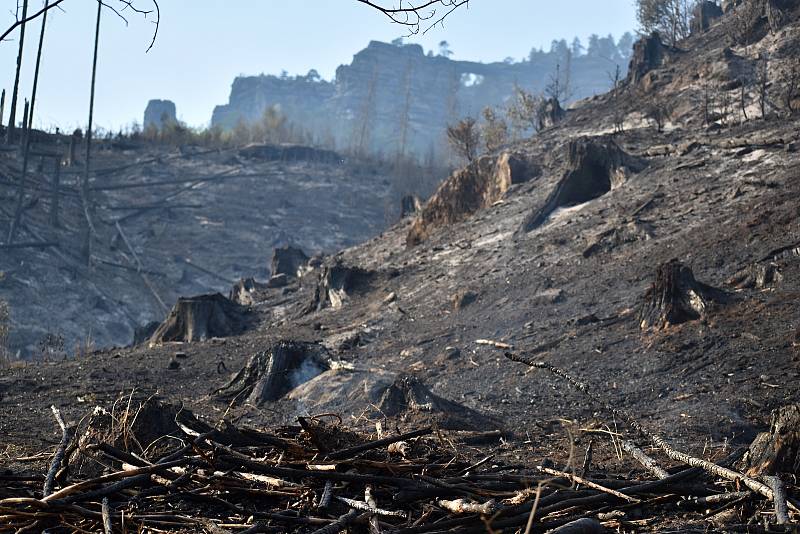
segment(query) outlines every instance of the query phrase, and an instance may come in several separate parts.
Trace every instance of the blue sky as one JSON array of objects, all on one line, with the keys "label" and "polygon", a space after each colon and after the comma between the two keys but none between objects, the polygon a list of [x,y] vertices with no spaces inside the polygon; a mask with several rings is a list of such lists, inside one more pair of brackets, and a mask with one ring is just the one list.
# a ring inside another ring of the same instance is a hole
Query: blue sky
[{"label": "blue sky", "polygon": [[[233,78],[241,74],[278,73],[303,74],[315,67],[325,79],[333,78],[337,66],[348,61],[371,40],[391,41],[408,33],[378,13],[352,0],[161,0],[161,25],[155,47],[145,54],[154,25],[128,11],[128,25],[107,9],[103,14],[96,103],[96,123],[111,130],[141,119],[147,99],[166,98],[176,102],[179,117],[195,127],[208,123],[214,105],[226,103]],[[585,42],[591,33],[620,35],[635,28],[633,0],[471,0],[468,8],[457,11],[443,25],[406,40],[436,50],[439,42],[447,39],[456,60],[499,61],[509,56],[519,59],[526,56],[532,47],[548,48],[552,39],[579,37]],[[35,119],[36,126],[72,128],[86,123],[96,3],[89,0],[64,0],[63,11],[51,11],[46,33]],[[40,27],[38,21],[28,25],[21,88],[23,94],[29,95]],[[11,92],[17,50],[16,33],[13,41],[0,43],[0,87]],[[0,16],[3,30],[13,22],[13,1],[7,0]],[[43,0],[30,0],[30,11],[40,8]],[[149,0],[136,0],[139,5],[147,7]],[[106,0],[112,6],[118,0]]]}]

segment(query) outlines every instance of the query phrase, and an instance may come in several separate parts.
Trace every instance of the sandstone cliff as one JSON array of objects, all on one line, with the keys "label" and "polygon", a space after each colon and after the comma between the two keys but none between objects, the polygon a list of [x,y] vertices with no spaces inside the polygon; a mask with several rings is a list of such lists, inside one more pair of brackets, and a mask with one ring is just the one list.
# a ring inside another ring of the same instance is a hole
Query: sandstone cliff
[{"label": "sandstone cliff", "polygon": [[[420,45],[396,45],[373,41],[363,50],[357,53],[350,64],[338,67],[334,82],[323,81],[314,75],[293,77],[259,76],[240,77],[234,80],[228,105],[216,106],[211,124],[232,129],[239,120],[250,121],[259,119],[267,107],[276,106],[294,123],[313,133],[319,142],[335,143],[336,148],[383,154],[403,153],[426,157],[445,154],[445,126],[464,116],[477,116],[485,106],[501,106],[512,96],[515,83],[531,92],[541,92],[559,65],[563,75],[566,71],[564,55],[556,52],[532,54],[528,61],[485,63],[451,60],[442,56],[426,55]],[[628,57],[607,58],[596,55],[581,55],[571,59],[569,73],[572,98],[576,100],[605,92],[610,86],[610,78],[618,64],[624,75]]]}]

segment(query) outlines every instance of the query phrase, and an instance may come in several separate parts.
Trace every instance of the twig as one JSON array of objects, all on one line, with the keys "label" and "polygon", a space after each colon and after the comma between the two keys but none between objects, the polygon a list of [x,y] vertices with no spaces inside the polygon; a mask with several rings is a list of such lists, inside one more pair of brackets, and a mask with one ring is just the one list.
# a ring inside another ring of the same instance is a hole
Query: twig
[{"label": "twig", "polygon": [[105,534],[112,534],[113,530],[112,521],[111,517],[108,497],[104,497],[102,500],[102,517],[104,530]]},{"label": "twig", "polygon": [[642,500],[630,496],[616,490],[611,489],[573,474],[546,467],[539,467],[539,470],[543,472],[554,476],[563,477],[572,480],[575,484],[580,484],[589,488],[600,491],[632,503],[638,503]]},{"label": "twig", "polygon": [[56,475],[58,472],[65,455],[67,447],[70,441],[71,433],[66,426],[60,412],[60,410],[51,404],[51,409],[58,424],[62,432],[62,437],[58,448],[51,462],[45,481],[43,491],[43,496],[47,497],[52,494]]},{"label": "twig", "polygon": [[103,484],[105,482],[113,481],[136,476],[147,473],[155,473],[165,471],[173,467],[184,464],[187,461],[182,459],[150,466],[111,473],[97,478],[80,482],[64,488],[43,498],[40,502],[44,503],[57,500],[91,487]]},{"label": "twig", "polygon": [[370,534],[382,534],[382,530],[378,518],[378,511],[379,509],[375,498],[372,493],[372,489],[371,485],[366,485],[365,490],[365,502],[373,513],[373,514],[369,519]]},{"label": "twig", "polygon": [[640,448],[632,442],[627,440],[621,440],[622,448],[627,452],[643,466],[656,476],[659,479],[666,479],[670,474],[660,467],[654,459],[649,456]]},{"label": "twig", "polygon": [[337,496],[336,499],[356,510],[364,511],[383,516],[406,518],[407,514],[401,511],[384,510],[379,508],[372,508],[368,503],[343,497]]},{"label": "twig", "polygon": [[584,477],[588,476],[588,475],[592,460],[594,439],[590,439],[585,453],[584,462],[582,467],[581,476]]},{"label": "twig", "polygon": [[394,443],[431,434],[434,430],[430,426],[422,429],[406,433],[377,440],[334,452],[327,455],[327,459],[346,459],[355,456],[360,453],[390,445]]},{"label": "twig", "polygon": [[313,534],[337,534],[343,531],[348,525],[354,521],[359,514],[355,509],[352,509],[345,514],[339,517],[339,519],[333,523],[315,531]]},{"label": "twig", "polygon": [[606,529],[596,520],[588,518],[583,518],[568,523],[555,529],[550,531],[550,534],[598,534],[606,532]]},{"label": "twig", "polygon": [[136,261],[138,272],[148,289],[149,289],[164,312],[168,312],[168,308],[157,292],[147,276],[143,265],[137,254],[123,231],[121,226],[118,221],[115,224],[117,230],[124,243],[133,256]]},{"label": "twig", "polygon": [[484,503],[479,503],[465,499],[449,500],[441,499],[437,501],[437,505],[446,510],[456,514],[478,514],[486,516],[493,516],[498,510],[498,504],[493,500],[488,501]]}]

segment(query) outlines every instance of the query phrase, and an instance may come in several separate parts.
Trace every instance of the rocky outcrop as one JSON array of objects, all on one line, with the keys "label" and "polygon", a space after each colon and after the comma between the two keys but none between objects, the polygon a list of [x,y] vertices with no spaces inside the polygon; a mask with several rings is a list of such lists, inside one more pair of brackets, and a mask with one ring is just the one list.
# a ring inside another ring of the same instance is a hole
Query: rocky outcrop
[{"label": "rocky outcrop", "polygon": [[765,9],[770,28],[773,33],[778,31],[790,21],[792,17],[791,13],[793,9],[797,9],[800,4],[797,0],[766,0]]},{"label": "rocky outcrop", "polygon": [[539,166],[521,155],[509,153],[504,153],[498,156],[484,156],[471,163],[466,167],[455,172],[442,184],[414,221],[407,237],[407,245],[414,246],[425,240],[435,228],[448,225],[463,219],[481,209],[489,206],[501,199],[512,185],[526,182],[540,175],[541,171]]},{"label": "rocky outcrop", "polygon": [[542,102],[542,110],[539,116],[539,120],[538,129],[541,130],[554,126],[564,118],[566,114],[565,110],[561,106],[560,102],[553,97]]},{"label": "rocky outcrop", "polygon": [[327,101],[335,95],[335,85],[322,79],[310,72],[308,76],[291,77],[266,75],[242,77],[237,77],[233,83],[228,104],[215,107],[211,121],[212,126],[217,126],[231,130],[239,121],[252,122],[260,119],[266,110],[274,106],[293,123],[300,125],[309,131],[322,132],[322,126],[320,112],[325,109]]},{"label": "rocky outcrop", "polygon": [[171,100],[159,100],[155,99],[149,101],[145,110],[144,115],[143,127],[146,129],[153,128],[160,130],[167,124],[177,124],[176,106]]},{"label": "rocky outcrop", "polygon": [[698,33],[708,30],[713,22],[723,16],[723,9],[715,2],[707,0],[703,0],[696,5],[692,14],[692,18],[690,26],[691,33]]},{"label": "rocky outcrop", "polygon": [[[234,81],[228,104],[215,108],[211,125],[232,128],[241,120],[252,121],[259,120],[266,109],[275,106],[295,125],[340,148],[376,153],[402,153],[423,156],[449,154],[445,134],[446,126],[465,116],[477,116],[485,106],[503,106],[517,85],[535,93],[541,92],[548,78],[565,59],[558,52],[533,54],[527,61],[511,63],[483,63],[451,60],[442,56],[426,55],[420,45],[397,45],[372,41],[367,48],[355,54],[352,63],[338,67],[334,82],[321,81],[317,76],[278,77],[268,76],[239,77]],[[583,55],[571,59],[571,78],[576,100],[604,92],[609,88],[607,72],[614,69],[605,58]],[[628,58],[621,57],[616,60],[624,72]]]},{"label": "rocky outcrop", "polygon": [[634,44],[633,53],[628,70],[627,80],[632,83],[637,83],[644,78],[647,73],[664,65],[675,51],[663,43],[660,34],[654,31],[651,35],[643,37]]}]

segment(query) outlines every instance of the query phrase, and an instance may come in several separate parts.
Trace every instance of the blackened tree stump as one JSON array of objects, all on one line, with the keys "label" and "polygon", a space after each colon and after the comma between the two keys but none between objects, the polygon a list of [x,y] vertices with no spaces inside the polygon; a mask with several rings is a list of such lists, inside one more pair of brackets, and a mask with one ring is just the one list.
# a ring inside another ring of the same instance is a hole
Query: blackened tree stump
[{"label": "blackened tree stump", "polygon": [[671,260],[657,268],[655,280],[646,293],[639,317],[641,329],[653,328],[659,329],[704,317],[713,303],[722,303],[727,296],[722,291],[697,281],[691,269],[676,260]]},{"label": "blackened tree stump", "polygon": [[781,408],[772,412],[770,427],[769,431],[759,434],[751,445],[747,454],[743,461],[748,470],[747,474],[751,476],[774,475],[782,473],[800,475],[800,404],[793,404]]},{"label": "blackened tree stump", "polygon": [[252,356],[244,367],[233,377],[229,383],[215,392],[214,396],[221,400],[231,402],[234,406],[247,403],[257,406],[263,405],[265,402],[278,400],[294,388],[327,370],[329,366],[325,360],[325,349],[320,345],[290,341],[281,341],[272,345],[268,350],[259,352]]},{"label": "blackened tree stump", "polygon": [[167,318],[158,328],[150,339],[150,344],[154,345],[166,342],[190,342],[210,339],[214,337],[226,337],[242,331],[244,327],[244,310],[237,304],[218,293],[186,298],[179,298]]},{"label": "blackened tree stump", "polygon": [[330,265],[324,265],[321,271],[319,279],[311,302],[302,310],[303,315],[329,307],[336,309],[341,308],[351,295],[368,288],[375,276],[375,272],[337,263]]},{"label": "blackened tree stump", "polygon": [[309,258],[301,249],[287,245],[286,246],[274,249],[271,260],[270,268],[272,277],[280,275],[285,275],[289,278],[297,278],[300,271],[308,264]]},{"label": "blackened tree stump", "polygon": [[380,414],[384,416],[398,416],[408,420],[413,420],[418,417],[426,421],[434,419],[439,427],[450,430],[473,430],[502,429],[502,423],[498,420],[460,404],[436,395],[417,378],[411,375],[400,375],[392,385],[385,389],[377,405]]}]

